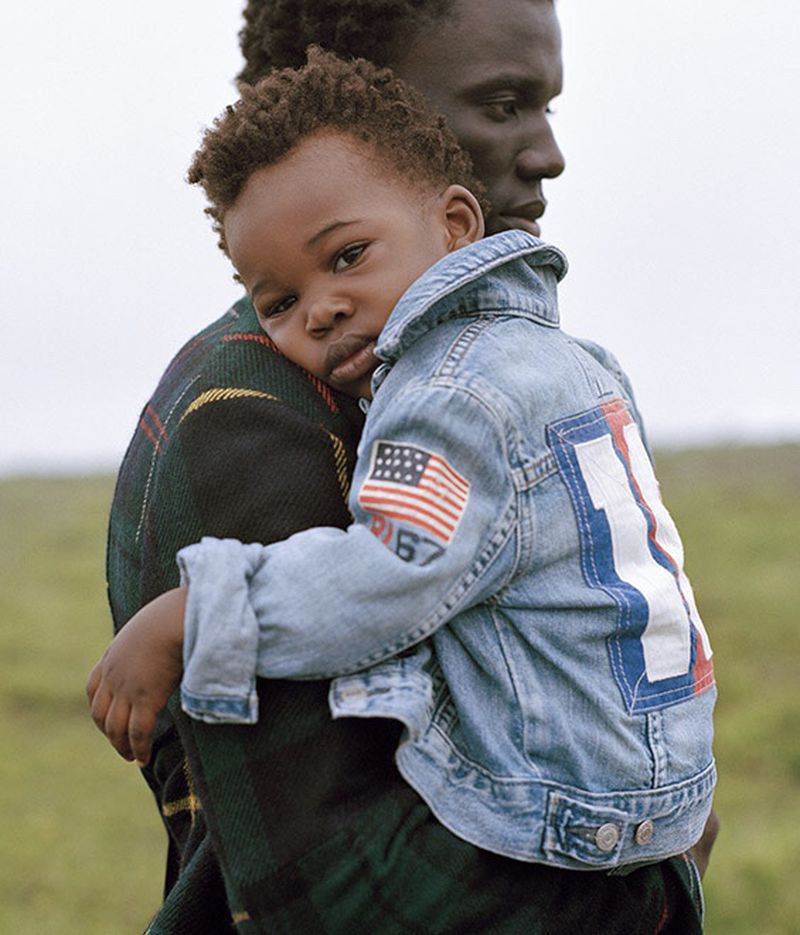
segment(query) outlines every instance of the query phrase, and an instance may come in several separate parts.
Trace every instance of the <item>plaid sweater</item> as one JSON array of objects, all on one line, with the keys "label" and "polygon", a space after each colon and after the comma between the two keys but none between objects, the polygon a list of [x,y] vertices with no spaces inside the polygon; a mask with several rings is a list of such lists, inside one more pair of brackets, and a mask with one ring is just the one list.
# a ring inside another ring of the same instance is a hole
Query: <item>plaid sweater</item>
[{"label": "plaid sweater", "polygon": [[[174,703],[160,719],[152,761],[144,772],[167,828],[169,844],[164,903],[148,929],[154,933],[284,932],[289,933],[573,933],[700,932],[697,885],[691,864],[679,858],[620,877],[556,870],[483,853],[447,832],[397,773],[392,762],[400,726],[383,720],[330,720],[325,682],[259,682],[261,722],[253,727],[209,725],[188,720]],[[284,359],[259,329],[249,302],[243,299],[178,352],[144,410],[120,470],[111,511],[107,561],[109,597],[116,631],[146,602],[178,583],[175,551],[205,535],[269,543],[313,525],[346,526],[350,519],[346,503],[361,420],[357,407]]]}]

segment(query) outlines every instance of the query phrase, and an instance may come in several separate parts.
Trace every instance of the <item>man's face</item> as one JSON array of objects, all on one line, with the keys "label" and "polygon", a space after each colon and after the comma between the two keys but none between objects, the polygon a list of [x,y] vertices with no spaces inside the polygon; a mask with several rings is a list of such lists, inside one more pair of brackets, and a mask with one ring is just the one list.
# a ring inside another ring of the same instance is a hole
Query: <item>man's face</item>
[{"label": "man's face", "polygon": [[351,395],[370,396],[370,377],[379,362],[373,353],[375,342],[397,301],[412,282],[453,248],[438,208],[440,196],[433,190],[428,193],[391,174],[372,149],[343,134],[328,132],[308,137],[278,163],[255,171],[223,220],[229,255],[250,295],[263,328],[285,356],[325,382]]},{"label": "man's face", "polygon": [[549,102],[561,92],[562,78],[560,30],[552,0],[455,0],[449,16],[421,29],[390,64],[397,75],[419,89],[437,111],[444,114],[463,147],[471,154],[477,176],[486,184],[493,211],[487,219],[487,234],[518,227],[539,236],[538,219],[547,207],[542,191],[542,179],[556,177],[564,170],[564,160],[549,124]]}]

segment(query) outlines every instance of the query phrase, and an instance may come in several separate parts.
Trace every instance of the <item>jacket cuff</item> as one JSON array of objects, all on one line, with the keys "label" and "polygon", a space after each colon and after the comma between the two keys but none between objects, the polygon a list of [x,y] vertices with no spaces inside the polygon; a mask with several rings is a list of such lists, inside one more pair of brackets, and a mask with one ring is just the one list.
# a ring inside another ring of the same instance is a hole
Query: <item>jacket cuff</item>
[{"label": "jacket cuff", "polygon": [[182,549],[177,556],[182,585],[189,588],[184,623],[183,676],[181,686],[182,709],[193,718],[210,723],[256,723],[258,719],[258,700],[255,683],[259,630],[249,599],[249,585],[252,574],[262,565],[262,547],[255,544],[244,545],[237,540],[205,538],[199,543]]},{"label": "jacket cuff", "polygon": [[254,682],[246,698],[238,697],[224,697],[220,695],[208,697],[192,693],[182,683],[180,693],[182,710],[194,719],[212,724],[255,724],[258,720],[258,698]]}]

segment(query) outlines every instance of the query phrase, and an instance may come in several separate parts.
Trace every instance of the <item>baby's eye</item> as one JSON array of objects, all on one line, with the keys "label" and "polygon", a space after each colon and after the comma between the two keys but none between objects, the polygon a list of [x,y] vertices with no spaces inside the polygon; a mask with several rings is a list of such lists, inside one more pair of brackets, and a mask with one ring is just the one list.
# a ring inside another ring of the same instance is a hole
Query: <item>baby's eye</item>
[{"label": "baby's eye", "polygon": [[360,244],[347,247],[338,254],[334,260],[333,267],[333,272],[340,272],[354,265],[360,258],[366,249],[368,244]]},{"label": "baby's eye", "polygon": [[263,308],[260,312],[260,317],[267,319],[285,312],[293,306],[297,300],[295,295],[286,296],[271,304]]}]

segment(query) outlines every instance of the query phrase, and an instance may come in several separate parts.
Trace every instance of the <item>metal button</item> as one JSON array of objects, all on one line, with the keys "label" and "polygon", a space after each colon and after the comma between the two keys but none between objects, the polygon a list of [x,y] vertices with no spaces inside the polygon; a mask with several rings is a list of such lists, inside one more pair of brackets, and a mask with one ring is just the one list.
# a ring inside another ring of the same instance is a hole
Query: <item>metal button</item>
[{"label": "metal button", "polygon": [[595,842],[599,850],[606,853],[613,851],[618,843],[620,836],[620,832],[617,826],[612,823],[607,823],[599,827],[595,835]]},{"label": "metal button", "polygon": [[635,844],[642,846],[648,844],[652,839],[654,835],[654,825],[652,821],[648,819],[639,824],[635,832]]}]

